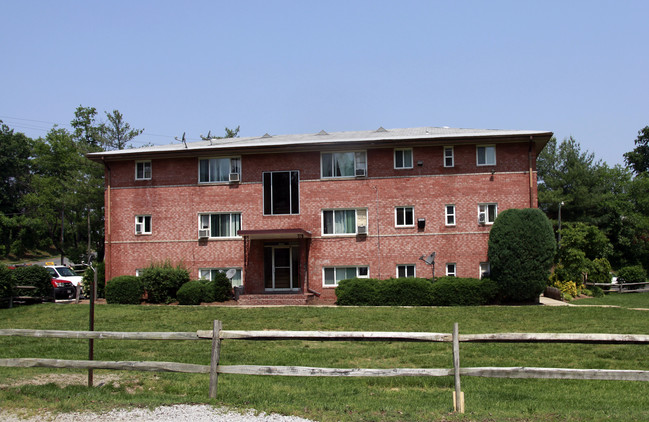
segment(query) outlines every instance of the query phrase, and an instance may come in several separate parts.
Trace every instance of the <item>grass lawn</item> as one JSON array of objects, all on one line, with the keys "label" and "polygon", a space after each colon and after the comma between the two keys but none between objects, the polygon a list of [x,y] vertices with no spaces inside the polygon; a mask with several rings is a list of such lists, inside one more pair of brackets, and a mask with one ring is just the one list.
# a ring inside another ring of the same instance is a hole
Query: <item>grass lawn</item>
[{"label": "grass lawn", "polygon": [[[0,368],[0,402],[5,409],[69,411],[86,409],[101,410],[129,406],[153,406],[178,403],[206,403],[294,415],[322,421],[509,420],[648,420],[649,414],[645,399],[649,394],[649,382],[461,378],[467,412],[463,417],[452,414],[453,377],[341,378],[320,378],[220,375],[217,400],[208,400],[208,375],[105,371],[94,371],[99,387],[87,388],[85,371],[55,370],[40,368]],[[559,307],[346,308],[296,307],[268,308],[200,307],[97,305],[95,330],[118,331],[183,331],[210,330],[214,319],[222,320],[225,330],[261,330],[265,329],[452,332],[453,323],[458,321],[461,333],[521,332],[568,332],[649,334],[649,313],[625,308]],[[405,367],[452,368],[451,344],[379,342],[223,341],[221,360],[222,365],[257,364],[352,368],[382,368]],[[519,366],[649,370],[647,345],[532,344],[491,344],[461,344],[461,366]],[[149,360],[209,364],[211,341],[133,341],[95,340],[95,360]],[[88,305],[44,304],[0,310],[0,328],[86,330],[88,326]],[[0,337],[0,358],[32,357],[70,359],[87,359],[88,340]],[[64,387],[49,381],[68,381]],[[32,385],[38,379],[45,385]]]},{"label": "grass lawn", "polygon": [[649,292],[644,292],[642,293],[609,293],[603,296],[604,297],[594,298],[580,299],[572,301],[571,304],[578,305],[605,305],[618,306],[626,308],[642,308],[649,309]]}]

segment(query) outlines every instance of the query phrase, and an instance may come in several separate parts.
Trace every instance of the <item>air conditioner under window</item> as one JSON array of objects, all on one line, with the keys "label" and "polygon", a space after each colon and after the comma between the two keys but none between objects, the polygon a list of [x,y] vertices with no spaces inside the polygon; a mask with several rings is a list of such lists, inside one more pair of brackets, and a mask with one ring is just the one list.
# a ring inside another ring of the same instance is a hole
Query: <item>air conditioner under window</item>
[{"label": "air conditioner under window", "polygon": [[355,175],[358,177],[366,176],[366,170],[363,168],[357,168],[355,171]]},{"label": "air conditioner under window", "polygon": [[198,237],[202,239],[203,238],[209,238],[209,229],[198,230]]},{"label": "air conditioner under window", "polygon": [[135,228],[135,234],[142,234],[143,230],[142,229],[142,223],[136,223]]},{"label": "air conditioner under window", "polygon": [[240,180],[240,174],[238,173],[230,173],[229,176],[229,182],[239,182]]},{"label": "air conditioner under window", "polygon": [[357,228],[357,234],[363,235],[367,234],[367,227],[362,225],[359,225]]},{"label": "air conditioner under window", "polygon": [[478,224],[483,225],[486,223],[486,214],[484,212],[480,212],[478,218]]}]

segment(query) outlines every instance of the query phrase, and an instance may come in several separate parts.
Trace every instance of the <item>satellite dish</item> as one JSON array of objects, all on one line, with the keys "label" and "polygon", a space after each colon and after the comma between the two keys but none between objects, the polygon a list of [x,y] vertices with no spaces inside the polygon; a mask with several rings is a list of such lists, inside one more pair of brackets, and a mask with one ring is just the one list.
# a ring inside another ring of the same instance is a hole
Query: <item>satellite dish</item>
[{"label": "satellite dish", "polygon": [[235,275],[236,275],[237,271],[236,269],[228,269],[225,274],[227,278],[231,280]]},{"label": "satellite dish", "polygon": [[429,265],[433,265],[435,261],[436,252],[434,252],[427,256],[422,255],[419,259],[423,261],[427,264]]}]

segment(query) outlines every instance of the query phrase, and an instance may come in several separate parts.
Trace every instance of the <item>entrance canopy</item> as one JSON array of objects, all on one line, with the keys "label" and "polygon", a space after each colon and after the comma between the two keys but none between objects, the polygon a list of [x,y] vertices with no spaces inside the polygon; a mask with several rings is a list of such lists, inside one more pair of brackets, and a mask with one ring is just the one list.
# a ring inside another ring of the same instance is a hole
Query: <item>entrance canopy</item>
[{"label": "entrance canopy", "polygon": [[294,239],[309,238],[311,237],[311,233],[305,230],[297,228],[291,228],[287,229],[277,229],[255,230],[240,230],[237,232],[239,236],[246,237],[251,240],[260,240],[283,239]]}]

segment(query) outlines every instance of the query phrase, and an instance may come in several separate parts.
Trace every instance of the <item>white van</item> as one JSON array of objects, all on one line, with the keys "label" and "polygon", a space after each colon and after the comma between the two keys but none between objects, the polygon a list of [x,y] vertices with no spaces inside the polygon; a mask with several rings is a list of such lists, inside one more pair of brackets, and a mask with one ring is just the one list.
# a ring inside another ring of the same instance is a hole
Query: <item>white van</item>
[{"label": "white van", "polygon": [[[82,281],[83,277],[78,275],[68,267],[61,265],[45,265],[44,267],[46,268],[52,277],[57,279],[62,280],[70,281],[75,287],[82,288]],[[81,295],[81,289],[80,292]]]}]

